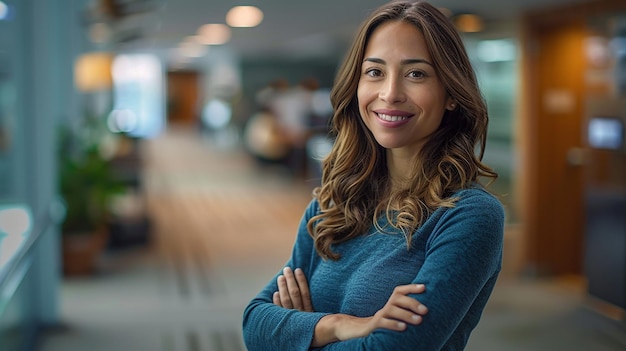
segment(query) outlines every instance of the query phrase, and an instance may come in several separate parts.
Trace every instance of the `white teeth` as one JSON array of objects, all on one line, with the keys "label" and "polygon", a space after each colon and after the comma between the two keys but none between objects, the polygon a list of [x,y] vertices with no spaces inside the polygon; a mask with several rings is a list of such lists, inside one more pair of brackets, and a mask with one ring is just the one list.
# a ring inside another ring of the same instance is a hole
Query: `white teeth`
[{"label": "white teeth", "polygon": [[393,122],[405,120],[409,117],[399,116],[394,116],[383,114],[378,114],[379,118],[380,118],[386,121]]}]

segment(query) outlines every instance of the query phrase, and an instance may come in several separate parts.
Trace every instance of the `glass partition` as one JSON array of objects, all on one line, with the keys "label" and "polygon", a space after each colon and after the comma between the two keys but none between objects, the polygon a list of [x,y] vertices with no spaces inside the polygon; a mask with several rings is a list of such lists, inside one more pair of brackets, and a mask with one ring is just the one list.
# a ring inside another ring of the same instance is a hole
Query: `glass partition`
[{"label": "glass partition", "polygon": [[17,117],[17,77],[15,77],[17,52],[16,47],[17,25],[13,11],[13,4],[9,1],[0,1],[0,202],[5,202],[16,199],[19,187],[16,183],[18,178],[16,172],[20,149],[16,142],[19,125]]},{"label": "glass partition", "polygon": [[507,223],[517,223],[518,217],[515,211],[514,177],[517,164],[517,153],[514,141],[514,125],[518,92],[518,41],[512,36],[494,38],[467,37],[465,41],[470,59],[476,70],[481,89],[487,103],[489,114],[489,124],[487,144],[483,160],[499,174],[499,178],[491,187],[500,197],[507,210]]}]

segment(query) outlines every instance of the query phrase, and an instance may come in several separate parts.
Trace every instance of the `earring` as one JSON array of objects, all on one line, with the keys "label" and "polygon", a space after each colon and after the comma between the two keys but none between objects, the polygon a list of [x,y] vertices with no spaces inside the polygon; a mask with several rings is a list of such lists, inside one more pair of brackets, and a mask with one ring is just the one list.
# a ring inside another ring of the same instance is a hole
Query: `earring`
[{"label": "earring", "polygon": [[455,103],[451,103],[449,107],[450,110],[454,110],[456,106],[456,105]]}]

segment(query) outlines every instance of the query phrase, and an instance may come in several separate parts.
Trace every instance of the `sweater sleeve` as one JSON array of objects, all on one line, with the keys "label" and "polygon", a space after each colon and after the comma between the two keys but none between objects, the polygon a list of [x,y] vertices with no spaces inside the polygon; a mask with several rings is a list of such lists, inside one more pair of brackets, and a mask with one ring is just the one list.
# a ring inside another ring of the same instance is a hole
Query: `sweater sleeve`
[{"label": "sweater sleeve", "polygon": [[466,196],[462,196],[454,208],[445,210],[435,225],[427,243],[424,263],[412,283],[424,283],[427,289],[423,294],[411,295],[428,307],[429,311],[419,326],[409,325],[405,331],[401,332],[380,329],[373,332],[369,336],[330,344],[321,349],[325,351],[367,350],[383,351],[388,350],[398,351],[407,350],[434,351],[443,350],[460,350],[464,348],[470,333],[477,323],[492,290],[501,267],[504,218],[502,205],[493,197],[480,190],[468,190]]},{"label": "sweater sleeve", "polygon": [[[309,350],[316,323],[328,313],[304,312],[283,308],[272,304],[272,294],[278,290],[277,283],[277,277],[282,273],[282,269],[245,308],[243,316],[243,335],[246,346],[250,351],[270,351],[283,350],[304,351]],[[308,233],[306,226],[309,218],[316,214],[318,207],[317,203],[314,199],[307,208],[300,222],[296,240],[287,266],[303,269],[305,275],[309,276],[310,265],[315,253],[312,239]]]}]

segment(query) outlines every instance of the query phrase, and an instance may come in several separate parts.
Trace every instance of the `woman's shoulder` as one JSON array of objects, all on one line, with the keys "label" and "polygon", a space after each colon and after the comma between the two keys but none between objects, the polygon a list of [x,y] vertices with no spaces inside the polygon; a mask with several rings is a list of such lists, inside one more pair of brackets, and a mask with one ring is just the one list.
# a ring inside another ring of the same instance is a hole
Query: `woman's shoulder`
[{"label": "woman's shoulder", "polygon": [[501,221],[505,215],[504,207],[497,196],[488,191],[485,187],[479,184],[475,184],[470,187],[455,191],[451,196],[454,202],[453,208],[440,208],[436,211],[439,215],[435,215],[433,219],[440,218],[447,218],[450,216],[458,216],[459,213],[463,213],[462,218],[472,217],[485,219],[490,218]]},{"label": "woman's shoulder", "polygon": [[321,211],[319,202],[315,196],[309,201],[309,202],[305,209],[304,214],[304,215],[307,220],[319,214]]},{"label": "woman's shoulder", "polygon": [[[505,215],[504,207],[497,197],[482,186],[478,185],[459,190],[453,193],[451,197],[455,200],[453,207],[439,208],[429,219],[425,227],[430,228],[435,232],[440,233],[430,237],[430,241],[439,238],[446,238],[448,239],[456,237],[466,239],[468,230],[469,232],[479,231],[483,235],[476,235],[468,236],[481,243],[478,245],[486,245],[490,243],[496,246],[500,244],[502,239]],[[438,229],[446,229],[441,231]]]},{"label": "woman's shoulder", "polygon": [[483,186],[479,184],[475,184],[468,188],[461,189],[454,192],[451,197],[456,199],[455,204],[457,206],[478,206],[482,205],[487,206],[493,206],[502,208],[502,204],[495,194],[490,192]]}]

